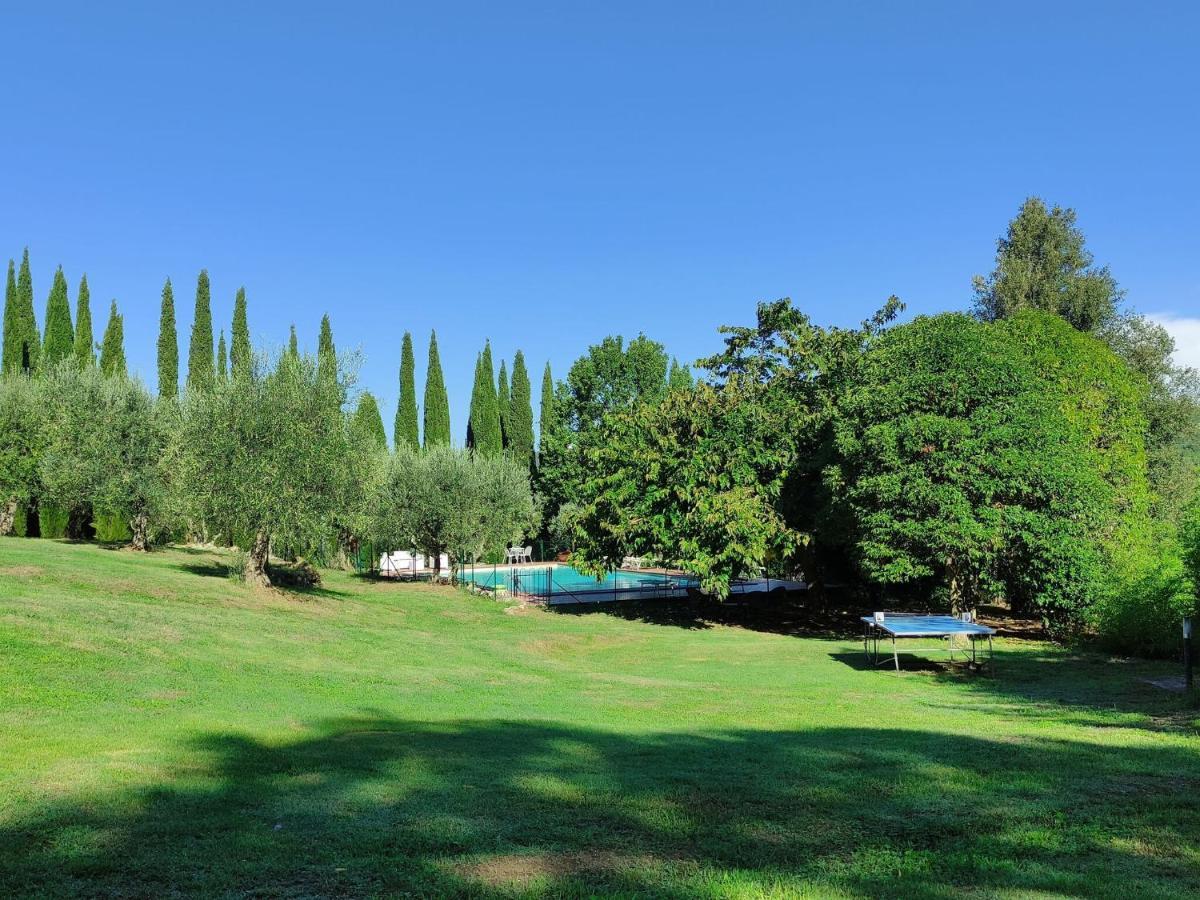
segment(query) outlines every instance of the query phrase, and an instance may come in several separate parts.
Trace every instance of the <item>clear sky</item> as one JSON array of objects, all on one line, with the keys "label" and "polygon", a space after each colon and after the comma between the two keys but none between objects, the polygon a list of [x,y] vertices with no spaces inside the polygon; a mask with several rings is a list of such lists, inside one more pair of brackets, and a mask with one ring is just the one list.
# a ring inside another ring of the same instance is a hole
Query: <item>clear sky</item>
[{"label": "clear sky", "polygon": [[489,337],[499,359],[524,349],[536,388],[547,359],[560,377],[574,358],[606,334],[646,332],[686,361],[719,347],[718,325],[751,321],[755,302],[789,295],[821,323],[857,323],[895,292],[914,314],[968,306],[971,275],[990,269],[997,236],[1027,194],[1076,208],[1098,262],[1108,263],[1138,309],[1168,319],[1200,358],[1200,5],[1193,3],[640,3],[216,4],[23,4],[3,18],[0,253],[31,249],[39,324],[55,266],[63,264],[74,291],[81,272],[89,274],[97,332],[113,296],[124,313],[129,363],[153,385],[159,294],[165,276],[174,281],[184,359],[197,270],[211,272],[216,326],[228,327],[235,289],[246,285],[255,343],[281,346],[292,321],[311,348],[322,312],[331,313],[337,346],[362,349],[361,384],[379,396],[391,430],[402,331],[414,332],[420,393],[430,328],[438,331],[457,440],[462,440],[476,352]]}]

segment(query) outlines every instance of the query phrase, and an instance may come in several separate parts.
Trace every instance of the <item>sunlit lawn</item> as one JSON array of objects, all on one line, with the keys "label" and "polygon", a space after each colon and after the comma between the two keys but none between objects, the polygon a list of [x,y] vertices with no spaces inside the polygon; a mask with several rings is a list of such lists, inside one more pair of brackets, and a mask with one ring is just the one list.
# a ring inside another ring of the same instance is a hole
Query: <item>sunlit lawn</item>
[{"label": "sunlit lawn", "polygon": [[228,896],[549,895],[743,896],[1200,895],[1200,723],[1195,709],[1141,679],[1174,671],[1166,664],[1124,662],[1036,643],[1001,641],[990,677],[926,667],[901,673],[863,669],[854,640],[801,638],[736,627],[680,627],[611,616],[518,610],[443,588],[370,583],[332,572],[319,593],[258,595],[225,577],[221,556],[206,550],[169,550],[147,555],[60,542],[0,539],[0,895]]}]

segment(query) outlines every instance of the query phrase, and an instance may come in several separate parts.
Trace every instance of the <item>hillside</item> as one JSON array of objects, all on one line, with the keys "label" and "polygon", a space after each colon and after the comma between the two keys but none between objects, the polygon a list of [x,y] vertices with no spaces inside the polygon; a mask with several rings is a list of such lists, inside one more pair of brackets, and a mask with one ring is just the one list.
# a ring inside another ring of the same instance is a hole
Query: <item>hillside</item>
[{"label": "hillside", "polygon": [[1200,721],[1177,698],[1141,680],[1175,671],[1167,664],[1123,662],[1034,642],[1001,641],[993,675],[977,676],[928,667],[901,673],[865,670],[853,639],[800,638],[695,621],[683,628],[612,616],[515,609],[445,588],[367,582],[336,571],[309,594],[258,593],[226,577],[222,554],[197,547],[144,554],[54,541],[0,539],[0,895],[267,896],[652,894],[656,896],[947,896],[969,886],[981,891],[1121,896],[1134,884],[1148,897],[1200,894]]}]

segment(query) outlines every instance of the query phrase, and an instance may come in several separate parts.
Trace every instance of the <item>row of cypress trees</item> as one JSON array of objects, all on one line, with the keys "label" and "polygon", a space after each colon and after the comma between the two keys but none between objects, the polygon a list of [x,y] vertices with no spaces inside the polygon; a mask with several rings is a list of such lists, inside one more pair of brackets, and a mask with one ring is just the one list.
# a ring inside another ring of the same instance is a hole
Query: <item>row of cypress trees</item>
[{"label": "row of cypress trees", "polygon": [[[96,358],[90,306],[90,294],[86,274],[82,276],[78,290],[75,319],[72,323],[67,281],[61,266],[56,270],[47,302],[44,333],[40,336],[34,312],[33,290],[28,251],[26,247],[18,272],[14,260],[9,260],[5,293],[2,352],[0,356],[0,374],[19,372],[35,373],[72,357],[82,366],[96,365]],[[126,374],[126,363],[123,344],[123,320],[113,299],[100,350],[99,366],[107,374]]]},{"label": "row of cypress trees", "polygon": [[[2,372],[33,371],[73,355],[81,365],[96,365],[87,278],[84,274],[79,285],[74,325],[71,316],[67,281],[61,267],[56,271],[47,303],[44,336],[39,336],[35,314],[29,255],[26,247],[19,269],[9,260],[4,313]],[[493,358],[489,340],[477,358],[466,445],[488,455],[508,450],[514,457],[532,466],[535,451],[531,386],[523,352],[515,353],[510,381],[506,361],[501,361],[498,382],[493,379]],[[198,274],[192,327],[189,339],[185,385],[190,390],[201,390],[215,381],[247,370],[252,359],[245,289],[241,286],[236,293],[229,345],[222,329],[214,346],[210,282],[206,269]],[[421,428],[415,386],[415,360],[411,333],[403,333],[399,395],[394,425],[394,444],[414,449],[451,444],[449,404],[435,331],[430,335]],[[173,285],[169,277],[162,288],[157,353],[157,386],[160,397],[177,397],[180,384],[180,357]],[[122,319],[114,299],[100,349],[100,368],[107,374],[127,374]],[[377,402],[371,394],[363,393],[355,418],[386,444]],[[335,360],[331,324],[326,314],[321,321],[318,359]],[[548,362],[543,377],[541,405],[543,429],[553,409],[553,383]],[[299,353],[295,326],[291,327],[289,352]]]}]

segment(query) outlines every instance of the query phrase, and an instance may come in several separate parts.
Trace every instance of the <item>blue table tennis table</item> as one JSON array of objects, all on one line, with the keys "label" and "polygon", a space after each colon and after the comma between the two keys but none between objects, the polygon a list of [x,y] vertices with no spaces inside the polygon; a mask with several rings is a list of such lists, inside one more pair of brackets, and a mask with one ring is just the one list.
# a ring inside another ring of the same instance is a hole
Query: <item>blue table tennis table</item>
[{"label": "blue table tennis table", "polygon": [[[995,629],[951,616],[886,613],[879,622],[872,616],[861,617],[864,627],[864,651],[872,664],[877,666],[889,662],[885,647],[890,639],[892,660],[896,671],[900,670],[897,640],[903,639],[944,639],[945,644],[936,647],[910,648],[905,652],[949,652],[952,662],[956,651],[969,658],[972,665],[979,665],[982,646],[986,641],[987,661],[992,659],[992,639],[995,634]],[[956,647],[956,640],[966,638],[966,643]],[[884,652],[880,652],[880,642],[884,643]]]}]

